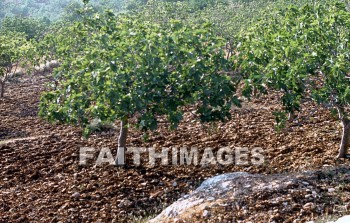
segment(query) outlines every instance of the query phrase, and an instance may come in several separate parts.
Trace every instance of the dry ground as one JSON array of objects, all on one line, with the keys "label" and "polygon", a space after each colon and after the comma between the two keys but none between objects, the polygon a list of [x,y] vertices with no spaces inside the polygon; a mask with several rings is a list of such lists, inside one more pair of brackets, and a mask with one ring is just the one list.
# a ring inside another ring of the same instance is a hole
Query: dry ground
[{"label": "dry ground", "polygon": [[[168,131],[165,123],[161,123],[158,131],[150,135],[147,141],[142,140],[142,133],[132,127],[128,141],[129,146],[159,147],[182,146],[204,148],[211,147],[215,149],[222,147],[260,147],[264,148],[265,164],[258,166],[181,166],[150,166],[145,162],[139,167],[129,166],[124,169],[110,166],[96,167],[92,165],[79,166],[79,148],[87,146],[116,148],[116,139],[118,132],[113,130],[94,134],[88,139],[82,138],[80,129],[66,125],[51,124],[37,118],[40,94],[45,88],[47,80],[44,76],[22,77],[9,84],[4,98],[0,100],[0,222],[128,222],[135,220],[135,216],[144,217],[158,213],[165,207],[195,188],[206,178],[226,172],[243,171],[266,174],[295,172],[328,168],[341,165],[347,165],[348,161],[335,162],[340,135],[341,127],[337,121],[328,111],[321,109],[310,103],[305,104],[304,109],[299,115],[299,123],[289,123],[286,129],[279,133],[275,131],[272,111],[278,107],[276,96],[263,97],[246,104],[242,109],[232,109],[233,119],[229,122],[206,126],[194,121],[192,115],[188,113],[177,131]],[[210,219],[202,219],[198,216],[198,222],[207,221],[218,222],[225,218],[227,222],[252,219],[256,222],[268,222],[272,215],[277,217],[270,221],[283,222],[291,222],[295,219],[309,220],[325,214],[343,214],[347,212],[350,190],[348,184],[350,180],[345,170],[344,175],[331,174],[325,177],[311,182],[326,194],[316,202],[323,203],[320,209],[303,210],[303,206],[308,202],[303,193],[279,194],[278,198],[286,196],[294,201],[295,206],[287,211],[282,203],[270,203],[271,199],[277,195],[266,194],[249,196],[246,201],[247,211],[237,211],[234,206],[214,210]],[[338,193],[328,193],[328,188],[334,187]]]}]

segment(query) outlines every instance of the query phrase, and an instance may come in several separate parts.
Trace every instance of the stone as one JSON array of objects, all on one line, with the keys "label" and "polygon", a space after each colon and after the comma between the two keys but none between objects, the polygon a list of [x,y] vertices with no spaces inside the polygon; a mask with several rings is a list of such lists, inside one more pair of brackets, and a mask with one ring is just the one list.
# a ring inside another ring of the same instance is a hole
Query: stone
[{"label": "stone", "polygon": [[211,213],[210,211],[206,210],[204,210],[203,213],[203,217],[208,218],[206,217],[210,217]]},{"label": "stone", "polygon": [[312,210],[313,210],[315,206],[314,203],[310,202],[306,203],[303,207],[303,209],[307,211]]},{"label": "stone", "polygon": [[328,192],[331,193],[335,192],[335,188],[328,188]]},{"label": "stone", "polygon": [[79,198],[80,197],[80,193],[78,192],[76,192],[72,194],[72,197],[75,198]]},{"label": "stone", "polygon": [[349,223],[350,221],[350,215],[346,215],[348,216],[344,216],[338,219],[335,223]]}]

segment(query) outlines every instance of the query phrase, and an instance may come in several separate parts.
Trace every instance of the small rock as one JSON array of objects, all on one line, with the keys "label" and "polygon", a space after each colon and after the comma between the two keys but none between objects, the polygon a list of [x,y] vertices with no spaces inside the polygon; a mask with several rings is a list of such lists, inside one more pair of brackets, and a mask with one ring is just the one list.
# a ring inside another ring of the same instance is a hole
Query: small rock
[{"label": "small rock", "polygon": [[303,206],[303,209],[307,211],[312,210],[314,209],[315,205],[311,202],[307,203]]},{"label": "small rock", "polygon": [[213,197],[208,197],[207,199],[208,201],[212,201],[216,199]]},{"label": "small rock", "polygon": [[203,217],[210,217],[211,213],[210,211],[206,210],[204,210],[203,213]]},{"label": "small rock", "polygon": [[67,210],[70,212],[75,213],[76,211],[76,209],[75,208],[71,208]]},{"label": "small rock", "polygon": [[293,182],[292,181],[288,181],[287,183],[286,181],[286,186],[292,186],[293,184]]},{"label": "small rock", "polygon": [[177,182],[174,181],[172,185],[173,187],[177,187],[178,183],[177,185]]},{"label": "small rock", "polygon": [[331,193],[335,192],[335,188],[328,188],[328,192]]},{"label": "small rock", "polygon": [[129,207],[133,204],[130,200],[124,199],[126,200],[122,200],[120,203],[119,205],[118,203],[118,207]]},{"label": "small rock", "polygon": [[310,194],[309,194],[305,195],[305,197],[306,199],[311,198],[312,195]]},{"label": "small rock", "polygon": [[185,195],[184,194],[183,199],[187,199],[191,196],[189,195]]},{"label": "small rock", "polygon": [[304,181],[301,183],[304,184],[306,186],[310,185],[309,184],[308,182]]},{"label": "small rock", "polygon": [[75,198],[79,198],[80,197],[80,193],[78,192],[76,192],[72,194],[72,197]]}]

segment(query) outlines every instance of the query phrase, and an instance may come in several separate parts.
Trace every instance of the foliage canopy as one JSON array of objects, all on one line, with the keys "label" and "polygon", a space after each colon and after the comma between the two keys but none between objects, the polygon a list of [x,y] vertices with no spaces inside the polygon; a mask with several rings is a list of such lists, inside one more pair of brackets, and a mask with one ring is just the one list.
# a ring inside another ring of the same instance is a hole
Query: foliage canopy
[{"label": "foliage canopy", "polygon": [[33,51],[33,46],[26,39],[24,33],[12,32],[8,31],[6,32],[0,32],[0,89],[0,97],[3,97],[5,92],[5,82],[10,78],[11,78],[21,62],[27,58],[28,53]]},{"label": "foliage canopy", "polygon": [[[299,111],[302,100],[311,99],[329,108],[334,108],[338,110],[340,118],[347,129],[348,117],[346,110],[350,102],[350,80],[349,76],[350,58],[349,50],[350,24],[350,13],[344,3],[338,2],[325,4],[307,4],[302,7],[291,6],[287,9],[278,11],[263,18],[248,32],[243,34],[236,49],[238,53],[233,59],[237,69],[247,77],[245,92],[251,92],[252,86],[256,86],[262,91],[269,89],[274,89],[283,93],[282,102],[288,112]],[[346,154],[342,151],[339,156],[343,158]]]},{"label": "foliage canopy", "polygon": [[[50,120],[57,120],[87,126],[93,119],[98,119],[102,122],[111,122],[117,119],[122,121],[135,115],[138,117],[137,125],[144,130],[157,128],[157,120],[160,115],[165,115],[172,127],[176,127],[182,117],[184,106],[189,105],[195,105],[197,114],[201,121],[225,120],[230,114],[230,109],[233,104],[239,105],[239,100],[234,96],[236,82],[222,72],[228,69],[228,61],[224,59],[223,46],[226,42],[214,35],[209,24],[193,27],[187,26],[178,21],[172,21],[166,26],[161,26],[125,16],[116,16],[109,12],[104,16],[96,15],[94,19],[76,25],[72,30],[76,31],[75,36],[79,36],[79,41],[75,38],[65,41],[59,40],[59,51],[56,56],[65,56],[61,68],[56,71],[56,77],[60,82],[52,91],[43,95],[40,108],[40,114]],[[64,53],[73,49],[78,51]],[[73,45],[80,46],[75,49]]]}]

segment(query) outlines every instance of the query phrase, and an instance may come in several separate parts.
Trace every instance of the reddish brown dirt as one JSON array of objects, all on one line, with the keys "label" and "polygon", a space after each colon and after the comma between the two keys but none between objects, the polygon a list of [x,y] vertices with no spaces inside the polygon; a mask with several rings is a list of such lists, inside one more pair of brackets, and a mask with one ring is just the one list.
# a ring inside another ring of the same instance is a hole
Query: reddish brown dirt
[{"label": "reddish brown dirt", "polygon": [[[92,146],[99,150],[103,147],[116,148],[116,138],[119,132],[113,131],[93,134],[89,139],[84,139],[79,128],[66,125],[51,124],[37,117],[40,94],[45,88],[46,78],[42,76],[34,77],[20,78],[17,82],[8,84],[4,99],[0,100],[0,222],[128,222],[136,217],[148,216],[157,213],[177,199],[195,188],[206,178],[226,172],[243,171],[268,174],[294,172],[319,169],[337,165],[334,159],[340,139],[341,128],[337,120],[331,116],[329,112],[310,103],[305,104],[304,109],[299,115],[299,123],[289,123],[287,127],[279,133],[274,130],[274,118],[271,112],[279,106],[275,96],[261,98],[248,103],[241,109],[232,110],[233,118],[230,122],[204,126],[194,120],[190,113],[186,114],[185,119],[176,131],[169,131],[163,122],[158,131],[150,134],[148,142],[143,141],[141,132],[131,127],[128,146],[158,147],[183,146],[203,148],[211,147],[215,149],[226,146],[231,147],[263,147],[266,161],[262,166],[222,166],[218,165],[205,167],[197,166],[150,166],[144,161],[140,167],[129,166],[124,169],[110,166],[96,167],[92,165],[79,166],[79,148]],[[311,219],[325,213],[345,214],[339,212],[331,198],[327,198],[320,212],[303,211],[299,208],[290,209],[288,216],[276,218],[276,222],[283,222],[287,219]],[[266,210],[278,209],[273,213],[283,213],[283,205],[268,205],[271,195],[252,195],[247,201],[257,223],[262,215],[267,215]],[[224,213],[217,209],[217,216],[225,215],[228,220],[237,219],[237,213],[231,209]],[[343,191],[345,195],[337,195],[337,199],[347,203],[349,187],[344,187]],[[254,199],[265,204],[264,208],[258,207],[254,209]],[[246,220],[253,215],[239,213],[241,220]],[[30,137],[32,138],[3,143],[1,141],[22,138]],[[300,194],[290,195],[298,203]],[[218,222],[214,213],[211,222]],[[306,202],[300,199],[300,205]],[[343,164],[349,161],[339,161]],[[178,183],[174,188],[173,182]],[[196,219],[200,222],[204,220]]]}]

